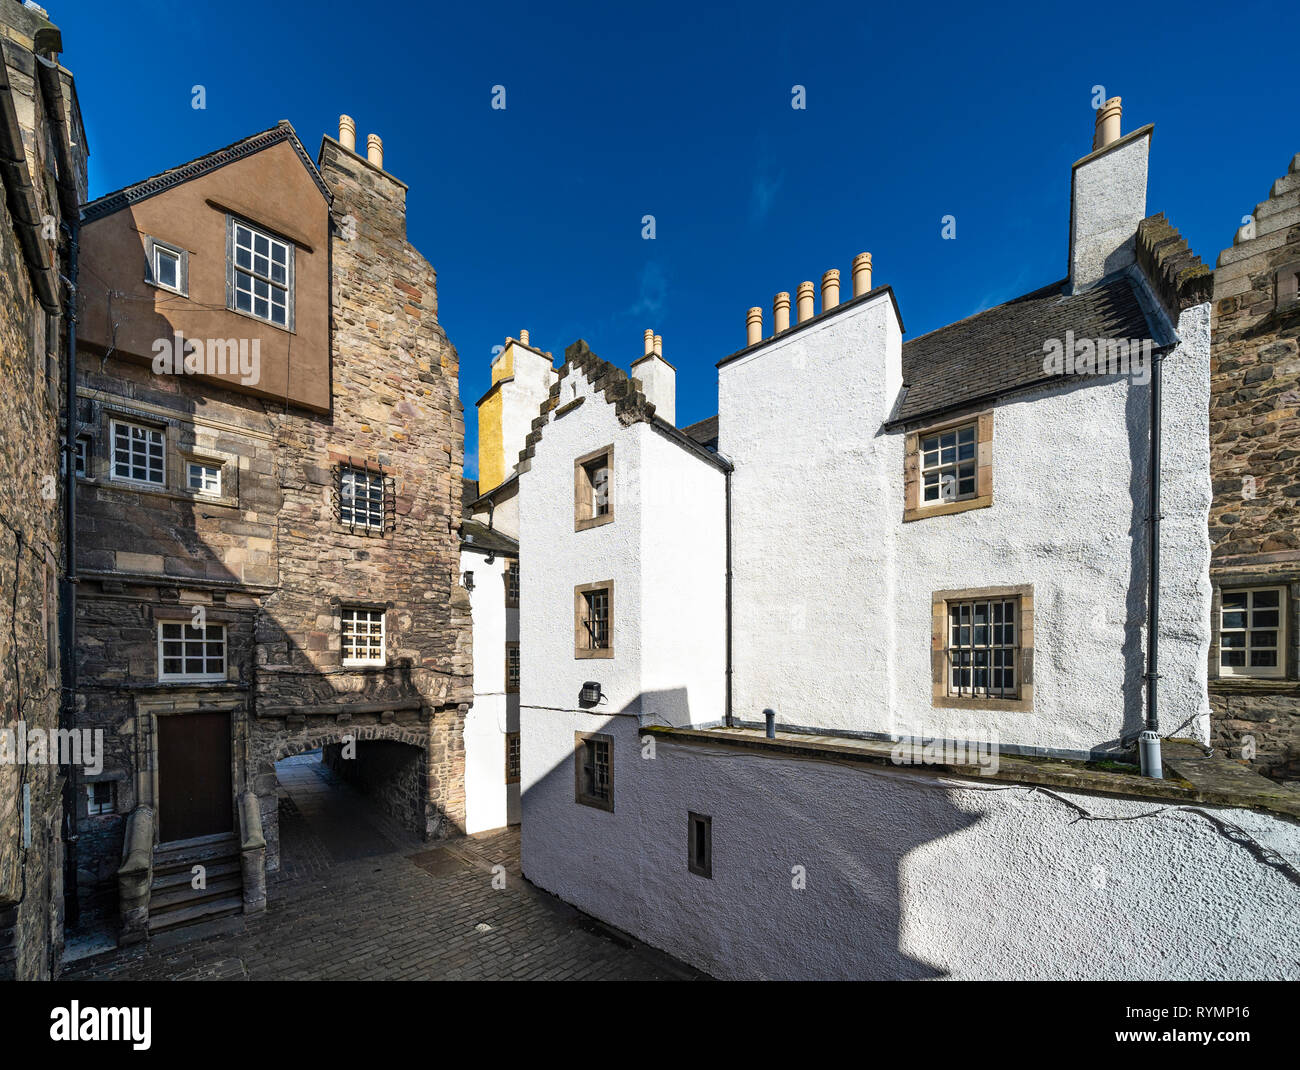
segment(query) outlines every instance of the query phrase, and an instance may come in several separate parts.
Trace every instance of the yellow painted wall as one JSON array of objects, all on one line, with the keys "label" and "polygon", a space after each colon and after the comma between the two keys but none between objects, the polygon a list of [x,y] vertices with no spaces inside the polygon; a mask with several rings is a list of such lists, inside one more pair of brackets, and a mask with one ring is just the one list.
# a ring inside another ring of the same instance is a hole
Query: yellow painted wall
[{"label": "yellow painted wall", "polygon": [[511,343],[494,361],[492,367],[492,383],[494,384],[502,379],[513,376],[513,367],[514,347]]},{"label": "yellow painted wall", "polygon": [[[490,393],[478,406],[478,421],[479,485],[481,492],[495,488],[506,478],[507,470],[504,452],[503,415],[503,400],[501,392],[497,390]],[[494,383],[496,380],[496,369],[494,368]]]}]

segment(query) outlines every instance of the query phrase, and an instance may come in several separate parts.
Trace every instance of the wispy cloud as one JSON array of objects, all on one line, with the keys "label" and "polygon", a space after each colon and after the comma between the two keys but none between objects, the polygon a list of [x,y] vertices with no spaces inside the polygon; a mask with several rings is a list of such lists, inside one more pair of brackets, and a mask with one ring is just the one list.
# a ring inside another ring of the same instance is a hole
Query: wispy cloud
[{"label": "wispy cloud", "polygon": [[751,194],[750,214],[752,222],[762,222],[769,215],[784,179],[784,172],[773,175],[764,167],[753,180]]},{"label": "wispy cloud", "polygon": [[666,274],[660,262],[655,260],[647,261],[641,273],[638,300],[628,308],[629,314],[659,316],[665,307],[668,293],[668,282]]}]

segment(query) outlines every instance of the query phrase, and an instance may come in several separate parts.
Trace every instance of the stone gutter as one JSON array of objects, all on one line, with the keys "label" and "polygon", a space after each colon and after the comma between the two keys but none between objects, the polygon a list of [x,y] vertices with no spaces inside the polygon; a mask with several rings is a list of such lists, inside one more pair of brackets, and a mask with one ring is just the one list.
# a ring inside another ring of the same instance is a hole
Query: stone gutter
[{"label": "stone gutter", "polygon": [[1281,786],[1218,754],[1206,755],[1203,747],[1191,741],[1166,739],[1164,757],[1166,779],[1158,780],[1127,773],[1090,769],[1080,762],[999,754],[996,772],[978,766],[953,764],[901,765],[894,760],[895,742],[842,737],[781,733],[769,740],[761,730],[736,728],[694,729],[644,725],[641,731],[660,741],[699,746],[719,746],[748,750],[761,755],[876,765],[936,776],[949,774],[992,781],[1046,786],[1080,792],[1175,803],[1196,803],[1267,811],[1300,823],[1300,792]]}]

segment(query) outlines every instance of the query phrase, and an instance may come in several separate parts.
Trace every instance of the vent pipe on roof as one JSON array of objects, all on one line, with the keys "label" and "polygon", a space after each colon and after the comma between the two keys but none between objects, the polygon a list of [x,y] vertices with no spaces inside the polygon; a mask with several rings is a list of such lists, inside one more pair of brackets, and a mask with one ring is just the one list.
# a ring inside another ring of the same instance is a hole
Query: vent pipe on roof
[{"label": "vent pipe on roof", "polygon": [[375,134],[369,134],[367,138],[367,158],[370,163],[381,170],[383,169],[383,144],[381,138]]},{"label": "vent pipe on roof", "polygon": [[1103,103],[1096,113],[1093,152],[1103,148],[1119,139],[1121,135],[1121,121],[1122,109],[1120,97],[1111,97]]},{"label": "vent pipe on roof", "polygon": [[839,269],[830,269],[823,274],[821,282],[822,304],[822,312],[835,308],[839,303]]},{"label": "vent pipe on roof", "polygon": [[814,316],[814,301],[815,287],[811,281],[803,281],[797,288],[797,322],[802,323]]},{"label": "vent pipe on roof", "polygon": [[658,356],[662,356],[662,337],[656,333],[653,337],[653,353]]},{"label": "vent pipe on roof", "polygon": [[774,317],[774,334],[784,333],[789,327],[790,301],[790,293],[784,291],[775,295],[773,303]]},{"label": "vent pipe on roof", "polygon": [[747,345],[757,344],[762,338],[762,307],[755,306],[748,310],[746,321],[747,337]]},{"label": "vent pipe on roof", "polygon": [[872,256],[868,251],[856,255],[852,262],[852,275],[853,297],[858,297],[870,291],[872,274]]},{"label": "vent pipe on roof", "polygon": [[352,117],[344,114],[339,116],[339,129],[338,140],[342,146],[350,151],[355,152],[356,140],[356,125]]},{"label": "vent pipe on roof", "polygon": [[644,330],[644,348],[643,352],[646,356],[651,355],[654,351],[654,332],[650,329]]}]

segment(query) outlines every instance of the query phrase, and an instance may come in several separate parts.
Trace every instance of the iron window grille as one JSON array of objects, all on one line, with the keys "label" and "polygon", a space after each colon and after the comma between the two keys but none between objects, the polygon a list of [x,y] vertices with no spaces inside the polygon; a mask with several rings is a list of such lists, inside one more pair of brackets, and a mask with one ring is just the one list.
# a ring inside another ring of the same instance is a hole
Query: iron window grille
[{"label": "iron window grille", "polygon": [[506,783],[518,783],[520,779],[521,763],[520,732],[506,732]]},{"label": "iron window grille", "polygon": [[356,608],[343,608],[342,613],[342,658],[344,666],[365,666],[382,665],[386,663],[385,640],[385,611]]},{"label": "iron window grille", "polygon": [[225,625],[210,624],[200,627],[188,622],[171,621],[158,624],[158,660],[160,680],[226,680],[226,663],[227,641]]},{"label": "iron window grille", "polygon": [[382,466],[375,467],[351,463],[337,465],[335,469],[335,494],[338,522],[354,532],[375,533],[381,534],[395,530],[395,480],[386,473]]},{"label": "iron window grille", "polygon": [[585,611],[582,623],[586,639],[587,649],[594,650],[609,649],[609,593],[607,589],[598,589],[583,593]]},{"label": "iron window grille", "polygon": [[508,642],[506,648],[506,692],[511,693],[518,693],[520,688],[520,651],[518,642]]},{"label": "iron window grille", "polygon": [[977,495],[977,425],[973,423],[924,437],[921,443],[922,504],[967,500]]},{"label": "iron window grille", "polygon": [[1285,668],[1284,657],[1285,647],[1284,587],[1221,590],[1219,646],[1220,676],[1283,677]]},{"label": "iron window grille", "polygon": [[609,810],[613,809],[612,737],[605,734],[577,734],[575,741],[576,783],[575,802]]},{"label": "iron window grille", "polygon": [[111,470],[114,479],[161,486],[165,483],[164,433],[161,429],[113,420],[112,425],[112,461]]},{"label": "iron window grille", "polygon": [[988,600],[948,602],[948,641],[946,650],[948,693],[954,697],[979,698],[1015,698],[1019,697],[1018,662],[1019,648],[1018,599],[997,598]]},{"label": "iron window grille", "polygon": [[519,601],[519,562],[515,560],[507,561],[505,573],[506,581],[506,600],[508,608],[517,608]]}]

